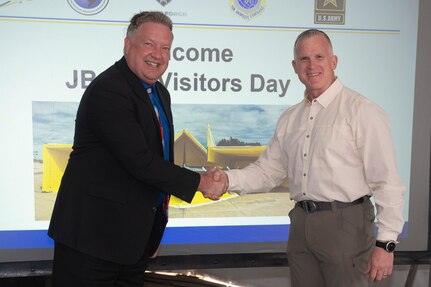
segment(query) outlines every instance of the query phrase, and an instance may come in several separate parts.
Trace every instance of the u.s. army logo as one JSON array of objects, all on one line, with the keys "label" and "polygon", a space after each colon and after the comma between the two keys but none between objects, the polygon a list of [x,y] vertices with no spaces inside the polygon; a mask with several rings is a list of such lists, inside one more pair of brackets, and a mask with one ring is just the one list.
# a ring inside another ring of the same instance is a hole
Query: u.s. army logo
[{"label": "u.s. army logo", "polygon": [[344,25],[345,21],[345,0],[315,0],[315,9],[314,24],[333,24]]}]

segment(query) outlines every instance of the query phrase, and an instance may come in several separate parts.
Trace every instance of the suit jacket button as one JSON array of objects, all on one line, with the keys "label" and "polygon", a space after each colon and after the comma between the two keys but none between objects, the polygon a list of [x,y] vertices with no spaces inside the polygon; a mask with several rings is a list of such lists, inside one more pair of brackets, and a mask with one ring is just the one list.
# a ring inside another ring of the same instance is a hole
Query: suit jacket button
[{"label": "suit jacket button", "polygon": [[152,210],[155,214],[157,212],[157,208],[156,207],[152,207]]}]

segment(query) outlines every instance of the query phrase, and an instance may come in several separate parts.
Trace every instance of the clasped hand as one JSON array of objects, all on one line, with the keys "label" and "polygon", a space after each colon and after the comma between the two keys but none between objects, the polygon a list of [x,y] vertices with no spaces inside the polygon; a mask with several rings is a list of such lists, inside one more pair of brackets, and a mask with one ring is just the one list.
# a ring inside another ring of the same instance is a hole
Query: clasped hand
[{"label": "clasped hand", "polygon": [[218,168],[213,168],[201,174],[200,183],[198,188],[202,193],[204,197],[214,200],[218,200],[227,190],[229,185],[228,181],[228,177],[226,173]]}]

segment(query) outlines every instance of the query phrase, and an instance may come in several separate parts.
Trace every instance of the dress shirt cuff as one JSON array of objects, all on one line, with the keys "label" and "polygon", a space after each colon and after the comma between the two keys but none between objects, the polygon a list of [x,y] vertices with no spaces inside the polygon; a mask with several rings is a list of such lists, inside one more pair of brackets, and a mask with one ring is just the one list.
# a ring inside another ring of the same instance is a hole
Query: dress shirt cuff
[{"label": "dress shirt cuff", "polygon": [[382,231],[384,232],[379,232],[377,236],[376,240],[383,242],[386,242],[392,240],[398,242],[397,239],[399,234],[397,232],[389,231]]},{"label": "dress shirt cuff", "polygon": [[239,184],[240,182],[239,178],[238,180],[238,175],[237,170],[231,170],[229,171],[225,171],[228,177],[229,184],[228,189],[229,192],[234,192],[238,194],[239,195],[243,195],[246,193],[243,189],[242,191]]}]

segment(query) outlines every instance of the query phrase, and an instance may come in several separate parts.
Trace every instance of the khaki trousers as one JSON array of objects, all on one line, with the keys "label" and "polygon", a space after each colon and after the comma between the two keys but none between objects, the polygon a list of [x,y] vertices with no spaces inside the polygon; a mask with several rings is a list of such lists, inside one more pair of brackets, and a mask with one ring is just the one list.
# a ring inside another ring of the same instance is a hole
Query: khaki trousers
[{"label": "khaki trousers", "polygon": [[358,287],[369,286],[367,279],[364,274],[373,248],[375,244],[375,237],[374,233],[375,227],[374,221],[375,217],[374,208],[370,200],[366,199],[363,203],[341,209],[336,209],[328,211],[319,211],[307,214],[302,208],[296,206],[290,211],[289,216],[291,221],[287,252],[291,274],[292,287]]}]

